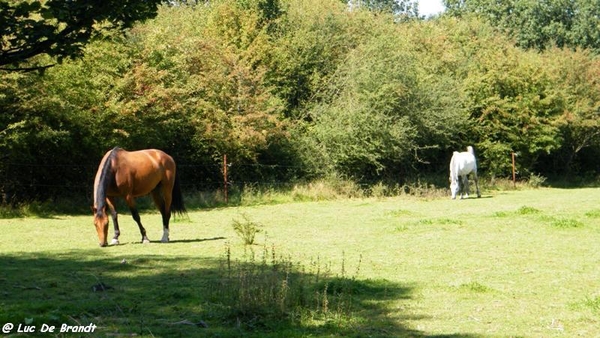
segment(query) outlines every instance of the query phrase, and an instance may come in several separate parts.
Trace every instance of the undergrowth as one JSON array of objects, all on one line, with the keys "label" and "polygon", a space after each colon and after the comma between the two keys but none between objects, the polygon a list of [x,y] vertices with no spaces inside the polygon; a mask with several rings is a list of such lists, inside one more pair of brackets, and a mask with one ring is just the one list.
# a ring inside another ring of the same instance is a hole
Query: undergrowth
[{"label": "undergrowth", "polygon": [[[211,191],[194,191],[185,193],[184,199],[187,210],[236,206],[251,206],[258,205],[360,198],[381,198],[401,196],[411,196],[428,199],[433,199],[449,197],[449,187],[445,180],[438,177],[427,177],[414,179],[403,183],[384,181],[363,183],[337,176],[306,182],[301,182],[281,184],[246,184],[241,186],[233,185],[229,187],[227,199],[222,189],[218,189]],[[0,204],[0,218],[31,217],[45,217],[62,214],[76,215],[89,213],[92,202],[90,196],[72,196],[43,201],[33,201],[16,205]],[[533,180],[514,183],[507,179],[479,179],[480,189],[485,196],[486,191],[496,191],[538,188],[545,182],[545,177],[537,177]],[[143,197],[136,200],[137,206],[140,211],[158,212],[149,197]],[[128,212],[128,208],[121,199],[117,199],[117,210]]]},{"label": "undergrowth", "polygon": [[250,248],[241,259],[232,259],[231,247],[227,244],[222,262],[216,277],[211,280],[208,286],[210,297],[208,307],[217,312],[219,317],[236,325],[243,331],[252,331],[258,329],[277,329],[277,326],[287,326],[296,323],[336,321],[341,322],[350,320],[351,314],[354,310],[353,299],[360,291],[356,289],[359,267],[354,275],[347,277],[343,261],[340,272],[334,273],[331,264],[322,263],[320,258],[311,261],[308,266],[294,261],[291,257],[278,254],[274,245],[269,246],[265,244],[259,254]]}]

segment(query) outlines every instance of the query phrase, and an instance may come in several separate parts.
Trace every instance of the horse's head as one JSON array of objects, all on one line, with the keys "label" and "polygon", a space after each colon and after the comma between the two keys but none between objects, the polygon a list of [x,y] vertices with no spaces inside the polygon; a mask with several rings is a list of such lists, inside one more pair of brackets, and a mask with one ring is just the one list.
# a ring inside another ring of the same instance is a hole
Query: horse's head
[{"label": "horse's head", "polygon": [[93,208],[94,216],[94,224],[96,228],[99,240],[99,243],[101,247],[107,246],[107,242],[108,232],[109,221],[108,217],[106,213],[106,207],[102,207],[99,211],[96,207]]},{"label": "horse's head", "polygon": [[458,194],[460,188],[458,179],[456,179],[452,177],[450,177],[450,186],[452,199],[455,199],[457,194]]}]

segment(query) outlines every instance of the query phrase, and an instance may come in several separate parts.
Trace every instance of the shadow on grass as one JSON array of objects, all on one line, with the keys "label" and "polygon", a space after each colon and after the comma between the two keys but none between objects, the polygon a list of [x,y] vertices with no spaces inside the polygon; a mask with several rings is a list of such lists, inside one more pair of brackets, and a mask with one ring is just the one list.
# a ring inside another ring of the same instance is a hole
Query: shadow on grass
[{"label": "shadow on grass", "polygon": [[[81,325],[95,324],[97,328],[94,333],[85,336],[165,336],[278,337],[330,336],[337,337],[434,337],[404,326],[403,321],[420,319],[391,308],[390,303],[411,297],[412,287],[383,280],[361,280],[303,271],[285,261],[274,263],[263,261],[232,262],[227,258],[219,259],[149,256],[125,258],[97,258],[99,251],[89,250],[54,255],[40,254],[0,255],[1,274],[0,279],[0,326],[9,323],[35,326],[38,334],[42,324],[55,325],[57,334],[62,324]],[[443,337],[474,337],[467,334],[451,334]]]}]

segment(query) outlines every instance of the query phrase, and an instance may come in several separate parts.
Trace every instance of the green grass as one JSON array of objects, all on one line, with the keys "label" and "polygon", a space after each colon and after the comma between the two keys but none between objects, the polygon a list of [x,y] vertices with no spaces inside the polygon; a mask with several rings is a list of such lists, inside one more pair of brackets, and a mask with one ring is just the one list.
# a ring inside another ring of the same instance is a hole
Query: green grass
[{"label": "green grass", "polygon": [[[448,197],[376,197],[260,205],[194,211],[171,225],[171,244],[158,243],[162,234],[159,214],[145,211],[141,216],[153,244],[142,245],[137,227],[128,214],[121,214],[121,245],[99,249],[91,216],[14,217],[0,220],[0,325],[6,323],[97,324],[96,337],[112,336],[317,337],[401,337],[547,337],[600,336],[600,254],[599,189],[544,189],[497,192],[479,199],[453,200]],[[231,224],[245,214],[248,223],[261,224],[253,245],[246,245]],[[101,282],[113,288],[95,293],[91,287]],[[187,324],[203,322],[208,328]]]}]

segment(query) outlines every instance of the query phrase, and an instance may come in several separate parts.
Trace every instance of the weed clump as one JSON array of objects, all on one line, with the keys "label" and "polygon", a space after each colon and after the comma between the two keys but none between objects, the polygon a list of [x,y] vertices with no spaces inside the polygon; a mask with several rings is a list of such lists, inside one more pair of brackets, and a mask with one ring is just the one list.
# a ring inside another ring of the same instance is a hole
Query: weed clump
[{"label": "weed clump", "polygon": [[227,243],[224,261],[218,272],[219,276],[210,282],[211,296],[210,302],[214,305],[220,317],[235,324],[243,330],[268,329],[276,329],[274,326],[306,321],[342,321],[350,316],[352,309],[352,296],[358,291],[356,278],[343,276],[344,268],[342,263],[342,275],[332,273],[331,265],[323,265],[319,259],[312,261],[308,267],[292,261],[291,257],[285,257],[277,254],[274,247],[263,246],[262,255],[256,256],[254,250],[248,250],[242,260],[232,260],[230,247]]},{"label": "weed clump", "polygon": [[563,229],[577,228],[581,228],[585,225],[580,221],[575,219],[569,218],[557,218],[559,219],[554,219],[552,222],[552,226]]},{"label": "weed clump", "polygon": [[536,214],[540,213],[540,210],[537,209],[532,207],[526,206],[522,206],[517,210],[517,214],[522,215],[527,215]]},{"label": "weed clump", "polygon": [[254,244],[256,234],[260,232],[260,227],[263,226],[259,223],[252,221],[246,213],[242,213],[242,221],[235,219],[232,221],[232,225],[235,232],[242,240],[245,245],[250,245]]}]

